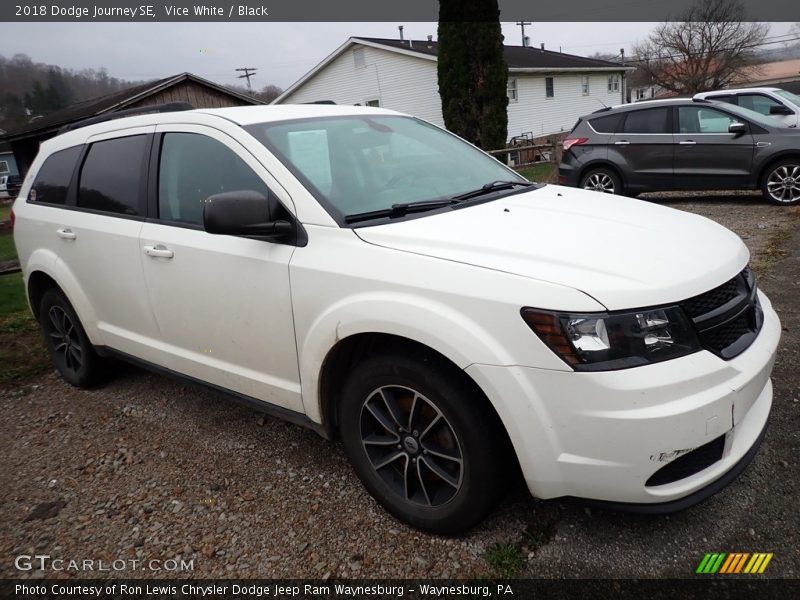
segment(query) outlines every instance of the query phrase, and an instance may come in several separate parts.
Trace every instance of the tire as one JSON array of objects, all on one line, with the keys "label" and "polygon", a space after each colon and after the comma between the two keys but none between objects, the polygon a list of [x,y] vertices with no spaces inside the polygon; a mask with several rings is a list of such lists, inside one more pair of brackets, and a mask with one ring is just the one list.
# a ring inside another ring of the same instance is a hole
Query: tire
[{"label": "tire", "polygon": [[762,184],[762,193],[767,201],[777,205],[788,206],[800,204],[800,158],[793,158],[780,161],[770,166],[765,173]]},{"label": "tire", "polygon": [[101,381],[104,372],[103,361],[96,353],[72,306],[60,290],[52,288],[43,293],[39,308],[39,320],[43,331],[45,342],[53,363],[64,379],[74,386],[82,388],[92,387]]},{"label": "tire", "polygon": [[615,194],[623,194],[621,179],[615,172],[606,168],[596,168],[588,170],[581,178],[579,187],[584,189],[606,193]]},{"label": "tire", "polygon": [[368,358],[353,368],[345,385],[339,409],[339,426],[347,455],[357,475],[374,498],[398,519],[420,530],[441,534],[454,534],[467,530],[477,523],[494,507],[507,483],[505,473],[510,472],[504,434],[495,415],[479,392],[473,390],[453,366],[435,359],[414,359],[401,355],[387,355]]}]

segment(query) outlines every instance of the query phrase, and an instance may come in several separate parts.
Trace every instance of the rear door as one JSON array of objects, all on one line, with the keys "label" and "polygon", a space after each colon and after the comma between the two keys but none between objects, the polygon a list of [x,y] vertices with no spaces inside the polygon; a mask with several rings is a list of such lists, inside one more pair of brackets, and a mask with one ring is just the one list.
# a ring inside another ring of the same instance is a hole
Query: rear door
[{"label": "rear door", "polygon": [[621,125],[613,136],[609,146],[609,159],[620,167],[625,178],[625,187],[630,191],[640,191],[666,189],[674,187],[672,182],[673,172],[672,160],[673,146],[673,138],[670,119],[671,119],[670,107],[655,107],[627,112]]},{"label": "rear door", "polygon": [[754,146],[753,137],[749,130],[743,134],[733,134],[728,131],[730,123],[742,121],[730,114],[704,104],[676,107],[676,125],[674,167],[678,189],[692,190],[713,189],[735,189],[747,187],[753,160]]},{"label": "rear door", "polygon": [[292,207],[291,200],[274,178],[235,139],[213,128],[191,125],[158,125],[151,166],[149,217],[141,232],[138,250],[152,307],[158,326],[158,341],[154,345],[154,361],[179,373],[298,412],[302,410],[288,267],[295,246],[242,237],[206,234],[203,225],[203,205],[212,194],[251,190],[278,200],[285,207]]}]

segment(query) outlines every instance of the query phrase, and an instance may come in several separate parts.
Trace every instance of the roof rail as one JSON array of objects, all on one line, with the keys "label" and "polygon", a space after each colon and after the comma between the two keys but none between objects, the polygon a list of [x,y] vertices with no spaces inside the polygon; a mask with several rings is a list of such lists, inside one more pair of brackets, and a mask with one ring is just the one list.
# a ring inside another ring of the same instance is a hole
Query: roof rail
[{"label": "roof rail", "polygon": [[196,108],[187,102],[172,102],[163,104],[145,106],[115,111],[92,117],[64,125],[58,132],[60,134],[87,126],[120,118],[131,116],[154,113],[176,112],[190,110]]},{"label": "roof rail", "polygon": [[711,103],[711,101],[710,99],[702,98],[692,98],[693,103],[694,102],[705,103]]},{"label": "roof rail", "polygon": [[319,104],[330,105],[334,105],[337,103],[331,100],[319,100],[317,101],[307,102],[301,104]]}]

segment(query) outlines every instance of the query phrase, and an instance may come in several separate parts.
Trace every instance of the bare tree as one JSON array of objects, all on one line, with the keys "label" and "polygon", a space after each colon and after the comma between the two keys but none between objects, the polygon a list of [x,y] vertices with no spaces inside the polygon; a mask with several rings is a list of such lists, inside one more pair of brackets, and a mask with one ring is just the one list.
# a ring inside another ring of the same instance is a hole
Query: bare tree
[{"label": "bare tree", "polygon": [[270,84],[264,87],[258,92],[255,95],[255,97],[264,102],[268,103],[272,101],[279,96],[280,96],[283,91],[280,87]]},{"label": "bare tree", "polygon": [[766,24],[746,21],[746,12],[740,0],[699,0],[682,14],[677,22],[665,22],[657,26],[646,40],[635,45],[634,52],[643,76],[662,88],[680,94],[693,94],[698,92],[722,88],[738,81],[743,81],[754,75],[757,68],[752,63],[755,50],[763,41],[769,30]]}]

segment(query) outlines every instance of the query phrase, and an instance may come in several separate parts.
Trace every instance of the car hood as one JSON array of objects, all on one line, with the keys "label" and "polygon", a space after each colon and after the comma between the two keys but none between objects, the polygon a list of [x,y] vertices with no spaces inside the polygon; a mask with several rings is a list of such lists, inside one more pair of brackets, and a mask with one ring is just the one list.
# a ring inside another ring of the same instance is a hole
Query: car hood
[{"label": "car hood", "polygon": [[384,225],[356,228],[355,233],[366,242],[384,247],[477,266],[566,286],[583,291],[611,310],[649,306],[682,300],[706,291],[730,279],[748,263],[749,252],[739,237],[727,229],[706,218],[642,201],[548,184],[542,188],[480,204]]}]

